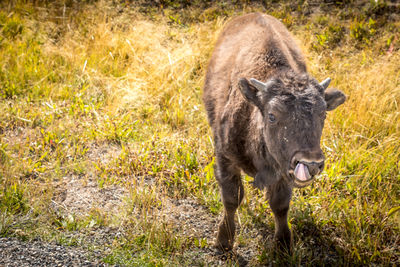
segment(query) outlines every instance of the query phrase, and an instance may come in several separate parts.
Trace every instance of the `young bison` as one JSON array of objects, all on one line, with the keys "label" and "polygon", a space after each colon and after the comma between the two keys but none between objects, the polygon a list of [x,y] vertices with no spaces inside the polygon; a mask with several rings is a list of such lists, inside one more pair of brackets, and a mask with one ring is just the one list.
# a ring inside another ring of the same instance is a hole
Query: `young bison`
[{"label": "young bison", "polygon": [[293,187],[302,187],[308,185],[324,168],[324,156],[320,146],[320,141],[326,113],[342,104],[346,98],[342,92],[336,89],[325,91],[330,82],[329,78],[319,83],[307,73],[306,64],[300,50],[283,24],[273,17],[258,13],[253,13],[236,18],[229,22],[219,37],[211,58],[206,75],[203,98],[214,137],[216,162],[216,178],[219,184],[225,211],[223,219],[219,226],[216,244],[225,251],[233,248],[235,229],[234,215],[244,196],[244,191],[240,174],[241,170],[254,178],[254,185],[260,188],[267,188],[270,206],[274,214],[276,226],[275,237],[280,245],[289,248],[292,236],[287,223],[287,215]]}]

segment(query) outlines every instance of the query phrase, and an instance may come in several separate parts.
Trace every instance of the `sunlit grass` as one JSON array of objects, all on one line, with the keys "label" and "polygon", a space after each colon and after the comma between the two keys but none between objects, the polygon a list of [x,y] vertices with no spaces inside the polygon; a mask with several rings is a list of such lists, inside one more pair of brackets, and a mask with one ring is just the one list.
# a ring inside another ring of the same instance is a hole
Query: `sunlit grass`
[{"label": "sunlit grass", "polygon": [[[179,225],[172,225],[161,215],[168,200],[192,198],[208,208],[212,217],[221,211],[218,188],[213,175],[213,151],[211,135],[201,100],[201,89],[208,60],[219,32],[230,16],[261,8],[257,5],[229,6],[216,5],[205,10],[192,7],[179,14],[172,8],[165,8],[163,16],[157,9],[140,12],[140,6],[127,7],[121,12],[110,4],[100,2],[65,8],[52,4],[47,7],[16,3],[12,12],[5,5],[0,11],[0,235],[27,238],[39,237],[71,245],[84,245],[84,239],[68,238],[70,233],[107,227],[120,229],[123,235],[107,245],[112,251],[105,258],[105,262],[135,265],[149,264],[158,265],[191,264],[184,251],[205,247],[202,237],[184,235]],[[294,233],[295,249],[290,263],[392,264],[399,261],[400,151],[400,67],[398,20],[383,24],[380,19],[368,20],[374,7],[365,12],[350,8],[338,17],[330,14],[306,17],[300,7],[296,14],[288,3],[282,7],[271,5],[268,10],[290,27],[306,55],[310,72],[320,80],[331,76],[334,86],[348,94],[348,102],[328,115],[322,142],[328,161],[325,172],[313,186],[295,191],[291,208],[290,223]],[[128,190],[116,215],[100,207],[82,216],[54,207],[60,194],[59,185],[73,175],[83,184],[94,179],[101,191],[115,185]],[[238,240],[242,247],[257,243],[257,256],[251,263],[266,264],[274,258],[269,240],[257,240],[247,235],[245,230],[255,229],[272,233],[274,228],[271,212],[262,194],[250,186],[248,177],[244,177],[247,195],[238,215],[241,225]]]}]

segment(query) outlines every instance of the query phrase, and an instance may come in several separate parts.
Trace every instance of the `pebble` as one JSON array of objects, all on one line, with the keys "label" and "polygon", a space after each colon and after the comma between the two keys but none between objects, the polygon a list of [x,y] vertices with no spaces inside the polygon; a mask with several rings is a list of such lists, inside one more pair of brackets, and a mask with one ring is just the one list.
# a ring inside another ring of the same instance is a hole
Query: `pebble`
[{"label": "pebble", "polygon": [[89,252],[72,247],[63,246],[55,244],[41,242],[37,240],[32,242],[26,242],[13,238],[0,238],[0,266],[13,267],[23,267],[28,266],[32,267],[41,266],[69,266],[73,267],[78,266],[82,266],[86,267],[93,266],[108,266],[107,264],[103,263],[99,257],[97,259],[93,259],[93,255]]}]

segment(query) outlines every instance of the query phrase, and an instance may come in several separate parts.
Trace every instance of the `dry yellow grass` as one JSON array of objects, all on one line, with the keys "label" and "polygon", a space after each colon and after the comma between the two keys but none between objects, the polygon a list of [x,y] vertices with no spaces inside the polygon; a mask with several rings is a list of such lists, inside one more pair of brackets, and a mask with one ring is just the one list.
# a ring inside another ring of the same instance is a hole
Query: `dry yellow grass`
[{"label": "dry yellow grass", "polygon": [[[206,249],[213,243],[213,230],[221,208],[218,189],[213,177],[213,151],[210,133],[201,99],[201,89],[208,60],[217,36],[231,16],[263,8],[259,5],[225,6],[216,4],[207,9],[192,7],[179,11],[170,7],[159,11],[138,3],[126,6],[100,1],[69,7],[52,3],[47,7],[18,2],[12,11],[5,5],[0,12],[1,36],[0,55],[1,65],[0,138],[0,235],[27,238],[39,237],[67,244],[91,247],[84,239],[92,233],[110,227],[124,233],[110,243],[96,246],[112,250],[105,257],[105,262],[132,265],[199,265],[216,264],[221,259]],[[400,66],[399,41],[398,20],[379,26],[358,24],[348,17],[336,17],[341,8],[332,7],[334,11],[306,16],[302,13],[308,7],[301,5],[295,8],[285,2],[267,7],[269,13],[281,18],[290,28],[305,52],[310,72],[320,80],[331,76],[334,85],[344,91],[349,97],[345,105],[328,115],[322,143],[328,160],[326,170],[317,183],[305,189],[295,191],[290,222],[295,234],[295,250],[289,264],[397,264],[400,260],[399,218],[400,168]],[[270,243],[273,230],[271,213],[261,193],[251,188],[245,176],[247,196],[239,212],[238,254],[248,255],[250,264],[266,264],[275,260]],[[88,205],[82,215],[54,207],[54,202],[63,204],[63,193],[81,192],[94,184],[98,184],[92,199],[102,203],[108,202],[101,192],[117,195],[121,200],[117,215],[102,206]],[[365,30],[367,44],[353,38],[349,32],[358,27]],[[315,38],[316,34],[326,35],[326,40],[337,40],[327,48]],[[354,12],[354,16],[366,16],[361,9],[350,6],[347,12]],[[69,181],[77,181],[80,190],[67,191]],[[330,29],[330,21],[335,28],[339,24],[345,29],[344,33]],[[226,264],[238,264],[242,259],[233,257]],[[394,49],[389,53],[388,43],[391,38]],[[22,25],[23,31],[18,34],[18,25]]]}]

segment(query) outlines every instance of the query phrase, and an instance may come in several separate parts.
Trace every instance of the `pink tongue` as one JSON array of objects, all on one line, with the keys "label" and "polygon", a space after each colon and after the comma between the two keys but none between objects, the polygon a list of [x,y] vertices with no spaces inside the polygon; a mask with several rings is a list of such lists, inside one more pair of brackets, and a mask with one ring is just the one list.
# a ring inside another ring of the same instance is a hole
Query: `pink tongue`
[{"label": "pink tongue", "polygon": [[306,181],[310,179],[311,177],[310,172],[309,174],[308,168],[307,166],[301,163],[298,163],[295,169],[294,173],[297,179],[301,180],[302,181]]}]

